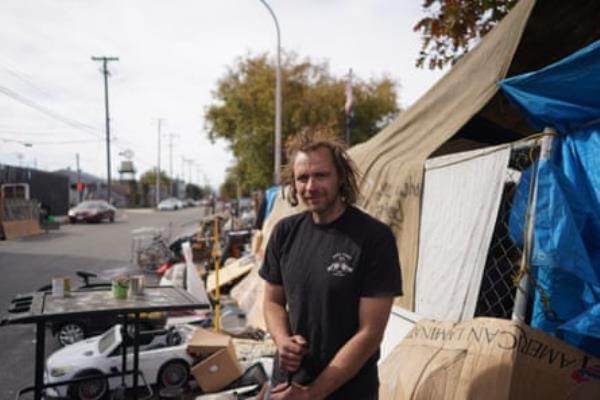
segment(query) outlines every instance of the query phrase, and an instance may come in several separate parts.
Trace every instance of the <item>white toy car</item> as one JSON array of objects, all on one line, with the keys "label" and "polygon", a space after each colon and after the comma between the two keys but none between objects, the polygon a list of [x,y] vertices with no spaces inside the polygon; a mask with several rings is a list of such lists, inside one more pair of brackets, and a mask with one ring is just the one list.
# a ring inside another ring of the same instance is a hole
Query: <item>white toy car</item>
[{"label": "white toy car", "polygon": [[[51,396],[85,400],[98,400],[106,397],[110,390],[120,387],[122,379],[120,375],[109,379],[104,376],[121,370],[122,362],[121,345],[123,341],[122,326],[117,324],[103,334],[65,347],[53,353],[46,361],[45,383],[54,383],[78,378],[98,375],[102,378],[45,389],[46,393]],[[157,384],[162,387],[182,387],[186,385],[190,376],[189,371],[194,359],[186,350],[188,341],[196,328],[190,325],[184,324],[170,327],[152,335],[141,334],[140,342],[148,342],[140,345],[139,356],[139,370],[145,379],[138,378],[139,384]],[[133,346],[128,342],[127,369],[133,369]],[[134,384],[130,373],[124,380],[129,388]]]}]

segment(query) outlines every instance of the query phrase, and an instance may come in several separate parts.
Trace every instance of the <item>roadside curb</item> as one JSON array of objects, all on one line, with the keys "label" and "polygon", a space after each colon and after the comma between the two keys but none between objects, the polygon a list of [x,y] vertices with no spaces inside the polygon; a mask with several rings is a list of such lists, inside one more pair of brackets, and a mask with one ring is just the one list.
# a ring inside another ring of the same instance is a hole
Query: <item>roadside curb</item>
[{"label": "roadside curb", "polygon": [[155,212],[157,210],[154,208],[126,208],[124,209],[120,209],[120,211],[123,211],[129,213],[136,213],[140,214],[151,213]]}]

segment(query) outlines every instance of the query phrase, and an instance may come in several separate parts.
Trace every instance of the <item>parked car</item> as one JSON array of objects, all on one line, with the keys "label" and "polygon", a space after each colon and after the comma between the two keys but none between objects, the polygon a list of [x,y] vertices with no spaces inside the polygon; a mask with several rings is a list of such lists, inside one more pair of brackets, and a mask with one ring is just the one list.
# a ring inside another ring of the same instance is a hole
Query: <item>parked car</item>
[{"label": "parked car", "polygon": [[[118,315],[108,315],[101,316],[97,316],[93,318],[82,316],[67,320],[57,320],[50,323],[49,327],[53,335],[56,336],[58,343],[62,346],[69,345],[80,341],[88,337],[97,335],[103,333],[108,329],[119,322]],[[164,328],[167,318],[166,313],[160,312],[153,312],[149,313],[140,313],[140,325],[142,330],[154,330]]]},{"label": "parked car", "polygon": [[158,210],[163,211],[169,211],[176,210],[180,209],[184,207],[184,205],[182,201],[176,198],[169,198],[162,200],[158,205]]},{"label": "parked car", "polygon": [[[84,377],[99,377],[95,379],[45,389],[50,396],[83,400],[95,400],[105,398],[111,390],[121,386],[121,376],[106,378],[107,375],[121,370],[122,362],[121,352],[124,338],[122,326],[117,324],[103,334],[63,348],[50,355],[46,363],[45,383],[54,383]],[[139,356],[139,369],[143,376],[138,383],[157,384],[162,387],[179,388],[186,386],[190,376],[190,367],[195,360],[187,351],[187,343],[196,328],[186,324],[180,324],[152,334],[150,340],[146,340],[140,345]],[[133,385],[132,375],[127,375],[125,382],[129,388]],[[133,353],[128,350],[128,364],[133,366]],[[126,342],[128,347],[131,343]]]},{"label": "parked car", "polygon": [[185,198],[183,201],[185,207],[195,207],[197,205],[195,200],[191,198]]},{"label": "parked car", "polygon": [[115,219],[116,212],[116,208],[103,200],[87,200],[80,203],[68,211],[68,216],[71,223],[82,222],[100,222],[103,220],[107,220],[112,223]]}]

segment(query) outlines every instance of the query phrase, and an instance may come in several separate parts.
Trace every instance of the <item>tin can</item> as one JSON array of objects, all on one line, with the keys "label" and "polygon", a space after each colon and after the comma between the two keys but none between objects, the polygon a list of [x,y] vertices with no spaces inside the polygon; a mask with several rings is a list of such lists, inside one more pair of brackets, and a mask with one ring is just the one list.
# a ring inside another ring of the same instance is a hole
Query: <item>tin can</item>
[{"label": "tin can", "polygon": [[142,275],[135,275],[130,277],[130,285],[129,289],[131,297],[132,296],[139,296],[143,294],[144,290],[144,276]]},{"label": "tin can", "polygon": [[59,277],[55,278],[52,278],[52,297],[64,297],[69,296],[71,290],[70,279],[69,277]]},{"label": "tin can", "polygon": [[64,297],[70,296],[71,292],[71,282],[70,277],[64,277],[63,280],[63,296],[66,296]]}]

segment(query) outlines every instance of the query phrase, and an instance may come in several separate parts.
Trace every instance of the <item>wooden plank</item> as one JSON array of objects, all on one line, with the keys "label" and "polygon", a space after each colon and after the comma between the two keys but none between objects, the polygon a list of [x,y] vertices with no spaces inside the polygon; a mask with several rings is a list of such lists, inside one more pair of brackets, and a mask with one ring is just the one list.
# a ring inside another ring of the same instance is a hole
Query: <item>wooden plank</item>
[{"label": "wooden plank", "polygon": [[3,221],[1,222],[4,232],[6,239],[9,240],[21,237],[40,234],[42,231],[39,225],[39,221],[35,220],[20,220],[16,221]]}]

